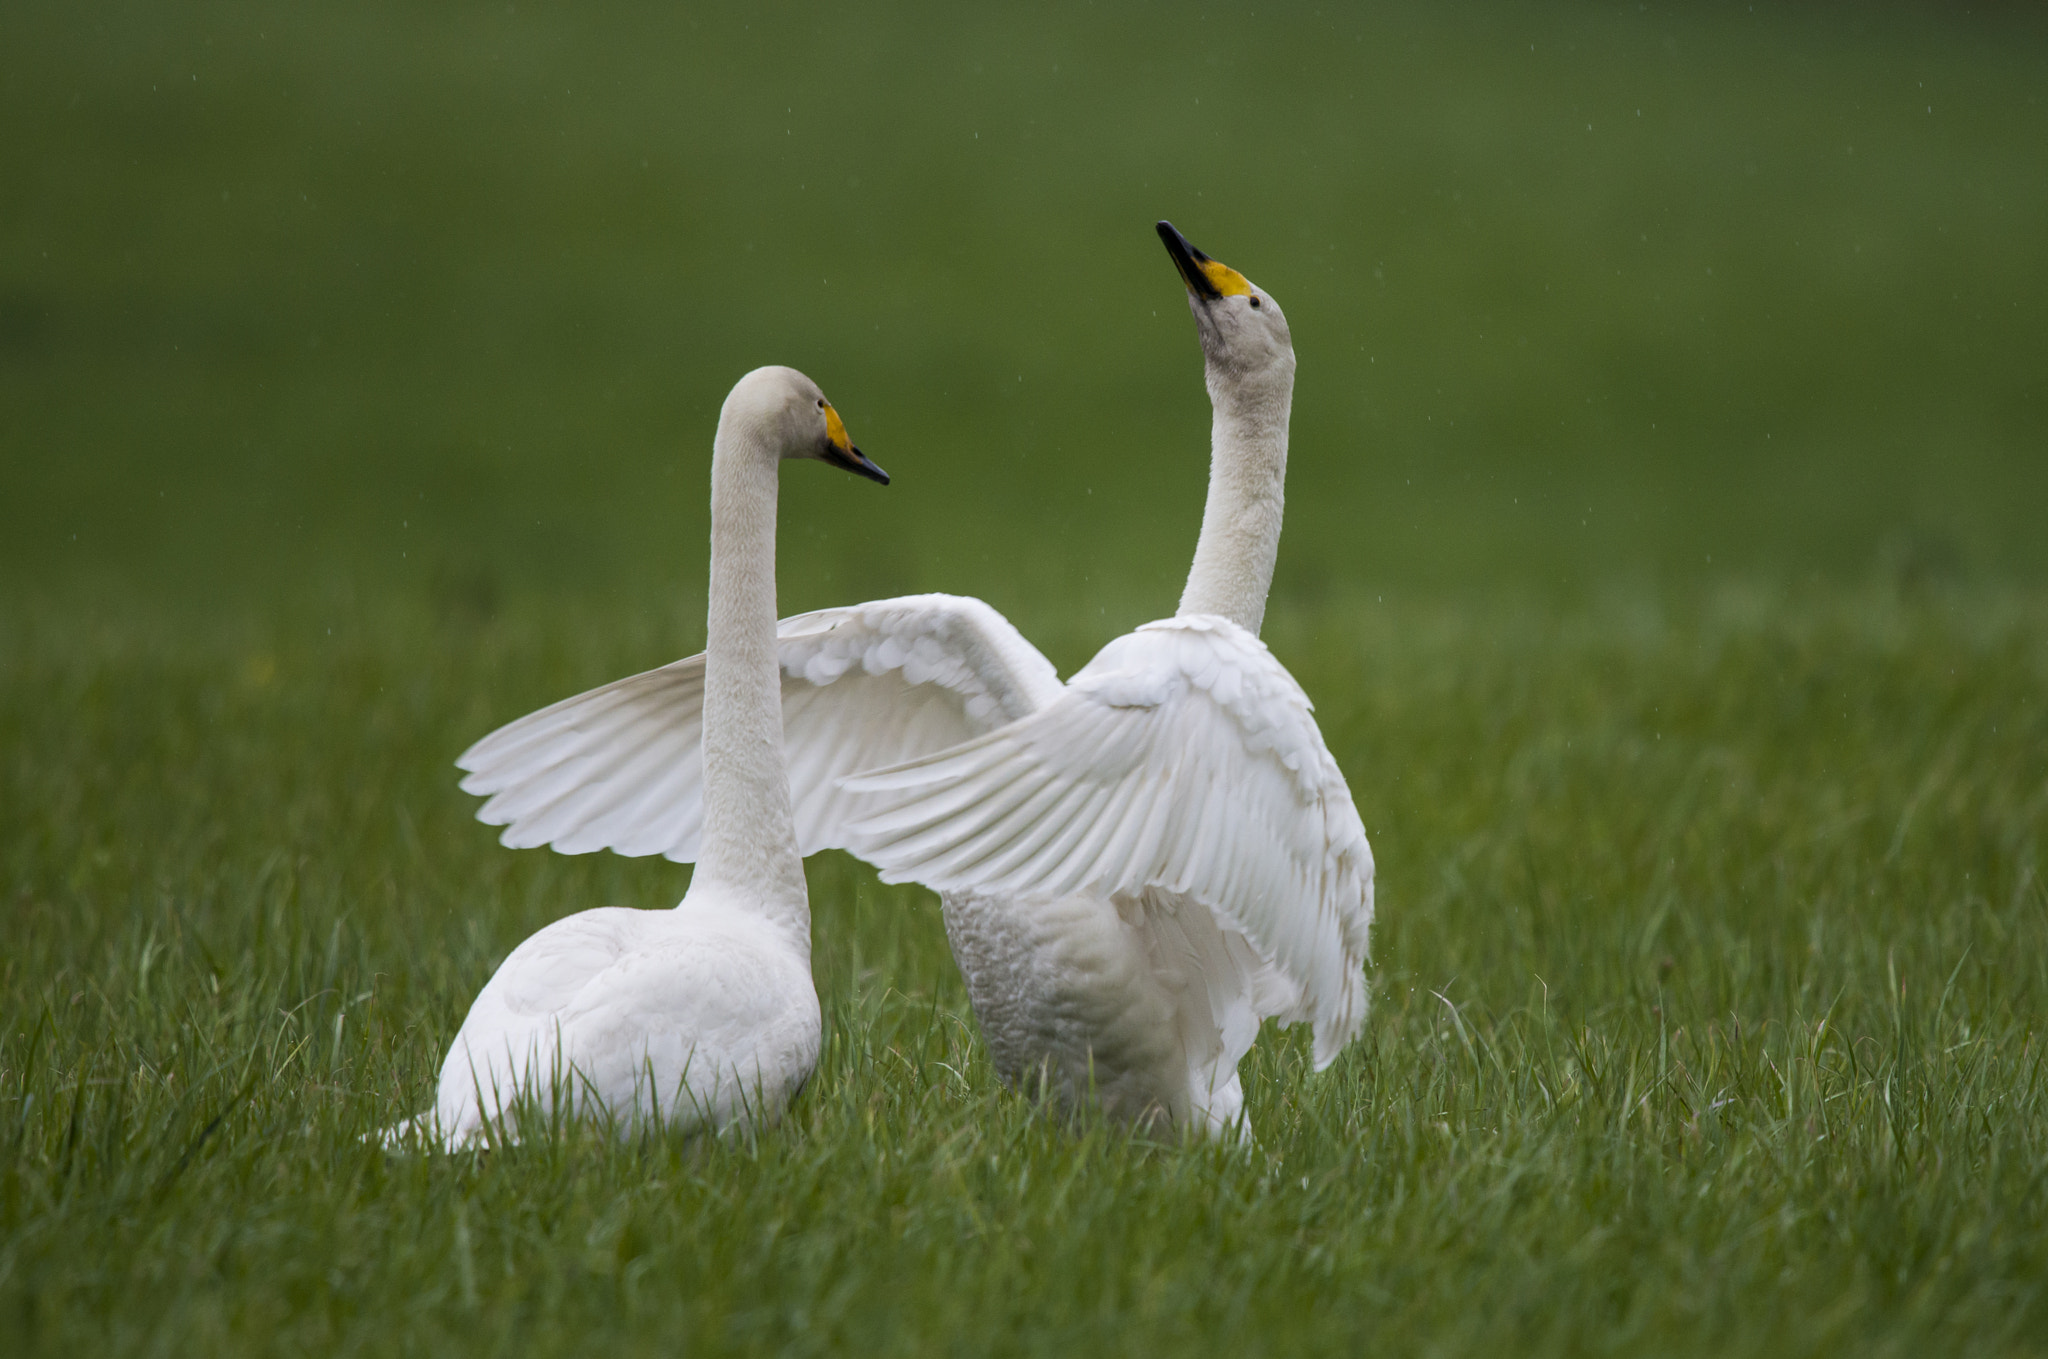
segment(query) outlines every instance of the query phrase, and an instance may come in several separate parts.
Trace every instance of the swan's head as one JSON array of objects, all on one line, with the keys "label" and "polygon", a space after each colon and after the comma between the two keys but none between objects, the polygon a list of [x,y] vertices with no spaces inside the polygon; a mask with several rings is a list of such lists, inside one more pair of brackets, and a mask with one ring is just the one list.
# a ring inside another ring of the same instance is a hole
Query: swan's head
[{"label": "swan's head", "polygon": [[814,382],[800,371],[785,366],[767,366],[746,374],[733,389],[724,406],[720,423],[748,429],[783,459],[802,458],[819,460],[886,485],[890,476],[852,444],[841,417]]},{"label": "swan's head", "polygon": [[1276,300],[1237,271],[1211,258],[1188,242],[1169,222],[1159,221],[1156,228],[1184,281],[1206,360],[1211,368],[1239,378],[1267,375],[1291,375],[1295,361],[1288,324]]}]

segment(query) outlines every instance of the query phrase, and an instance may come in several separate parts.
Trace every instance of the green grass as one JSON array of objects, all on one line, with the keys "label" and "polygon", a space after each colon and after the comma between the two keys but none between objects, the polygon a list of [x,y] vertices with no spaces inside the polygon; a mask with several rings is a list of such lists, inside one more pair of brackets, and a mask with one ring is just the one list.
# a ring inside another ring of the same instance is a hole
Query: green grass
[{"label": "green grass", "polygon": [[1296,1037],[1268,1034],[1248,1066],[1257,1153],[1142,1144],[1092,1125],[1071,1130],[993,1083],[929,899],[829,855],[810,865],[829,1038],[821,1071],[785,1125],[751,1143],[610,1142],[568,1134],[481,1159],[391,1160],[356,1139],[426,1102],[439,1055],[475,988],[514,941],[574,905],[666,902],[683,883],[674,865],[501,851],[445,774],[450,734],[476,730],[507,675],[560,689],[613,666],[600,627],[561,615],[454,638],[416,618],[345,649],[280,638],[10,635],[5,688],[9,879],[0,1324],[39,1352],[264,1349],[584,1352],[594,1337],[632,1349],[1062,1352],[1083,1341],[1285,1353],[1360,1337],[1427,1352],[2036,1353],[2043,1338],[2048,1100],[2038,1019],[2048,995],[2048,907],[2038,870],[2048,812],[2048,608],[2037,596],[1923,601],[1728,593],[1678,608],[1640,600],[1568,613],[1397,614],[1361,628],[1283,614],[1273,636],[1315,693],[1383,856],[1373,1018],[1363,1040],[1319,1078]]},{"label": "green grass", "polygon": [[[2048,887],[2048,410],[2047,42],[2036,19],[1905,7],[1410,6],[984,13],[605,6],[215,4],[0,7],[0,751],[0,1353],[898,1353],[2048,1353]],[[612,1142],[568,1129],[484,1158],[389,1159],[359,1138],[420,1107],[467,1001],[514,943],[571,909],[673,902],[687,869],[500,849],[454,784],[453,755],[492,726],[553,698],[694,649],[702,636],[705,447],[723,390],[752,363],[793,361],[820,379],[895,486],[792,468],[785,497],[781,592],[788,611],[921,588],[982,594],[1069,670],[1119,629],[1170,610],[1198,520],[1206,419],[1181,292],[1148,227],[1162,215],[1281,298],[1301,351],[1287,534],[1266,637],[1312,695],[1380,856],[1371,1021],[1335,1068],[1312,1076],[1301,1035],[1267,1033],[1245,1069],[1256,1151],[1155,1144],[1051,1116],[993,1082],[930,898],[830,854],[810,863],[827,1052],[788,1121],[753,1140]]]}]

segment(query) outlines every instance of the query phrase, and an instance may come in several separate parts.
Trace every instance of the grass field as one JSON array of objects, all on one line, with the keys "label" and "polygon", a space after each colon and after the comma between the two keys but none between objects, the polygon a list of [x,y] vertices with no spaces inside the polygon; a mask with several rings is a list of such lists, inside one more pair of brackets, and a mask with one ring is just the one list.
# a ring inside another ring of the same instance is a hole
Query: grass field
[{"label": "grass field", "polygon": [[[1910,8],[1419,6],[962,14],[770,7],[720,17],[661,5],[289,7],[225,0],[182,7],[9,5],[0,22],[0,673],[0,1351],[36,1353],[799,1353],[2032,1354],[2048,1352],[2048,533],[2048,35],[2025,15]],[[827,1055],[784,1125],[751,1141],[612,1140],[569,1128],[490,1156],[392,1160],[358,1139],[426,1102],[439,1057],[476,988],[519,938],[571,909],[673,902],[686,868],[500,849],[454,784],[451,758],[480,733],[547,700],[695,649],[702,640],[705,449],[722,392],[753,363],[791,361],[820,379],[894,486],[793,468],[783,506],[786,610],[929,588],[988,597],[1068,670],[1121,628],[1170,610],[1198,520],[1207,420],[1180,290],[1149,229],[1163,215],[1283,301],[1301,354],[1288,531],[1265,637],[1312,694],[1380,859],[1372,1020],[1336,1067],[1311,1076],[1302,1035],[1269,1031],[1246,1065],[1255,1151],[1151,1143],[1055,1118],[993,1082],[930,898],[830,854],[809,863]]]}]

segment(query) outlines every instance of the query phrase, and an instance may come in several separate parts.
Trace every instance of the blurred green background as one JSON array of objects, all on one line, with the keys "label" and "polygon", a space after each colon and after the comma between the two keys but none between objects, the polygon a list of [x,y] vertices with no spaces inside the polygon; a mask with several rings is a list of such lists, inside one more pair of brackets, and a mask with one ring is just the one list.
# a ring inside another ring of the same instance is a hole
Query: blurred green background
[{"label": "blurred green background", "polygon": [[1200,517],[1208,414],[1183,293],[1150,228],[1162,216],[1282,300],[1301,356],[1277,614],[1413,598],[1576,594],[1618,583],[1685,590],[1726,580],[2037,583],[2048,568],[2048,39],[2028,13],[1871,5],[1059,6],[1020,8],[627,4],[13,4],[0,26],[0,565],[10,596],[89,613],[242,616],[353,626],[394,605],[468,619],[541,598],[661,620],[650,662],[701,637],[706,449],[723,391],[749,366],[787,361],[817,376],[896,484],[884,493],[815,474],[790,477],[782,588],[786,611],[916,589],[981,594],[1072,665],[1115,629],[1171,610]]}]

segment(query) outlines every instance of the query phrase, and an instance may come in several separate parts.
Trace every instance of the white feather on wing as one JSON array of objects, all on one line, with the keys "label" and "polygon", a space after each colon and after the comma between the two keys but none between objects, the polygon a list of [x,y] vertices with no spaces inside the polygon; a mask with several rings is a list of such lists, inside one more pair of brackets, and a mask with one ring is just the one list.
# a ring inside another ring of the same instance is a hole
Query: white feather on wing
[{"label": "white feather on wing", "polygon": [[1043,896],[1088,892],[1124,896],[1155,887],[1195,900],[1235,926],[1301,994],[1296,1018],[1314,1023],[1316,1066],[1326,1066],[1362,1024],[1373,869],[1370,847],[1344,780],[1322,739],[1306,695],[1257,638],[1226,619],[1197,616],[1153,622],[1110,644],[1043,709],[952,748],[844,779],[859,808],[848,846],[893,881],[914,880],[941,891]]},{"label": "white feather on wing", "polygon": [[[792,617],[777,624],[783,682],[784,744],[800,853],[844,846],[849,795],[840,786],[841,776],[945,748],[1042,708],[1062,692],[1054,668],[995,610],[975,599],[936,594],[897,598]],[[566,854],[608,849],[627,855],[660,854],[683,863],[695,859],[702,827],[701,724],[704,657],[698,655],[573,696],[506,725],[474,744],[458,760],[465,791],[487,797],[478,819],[507,827],[501,841],[514,849],[548,845]]]}]

